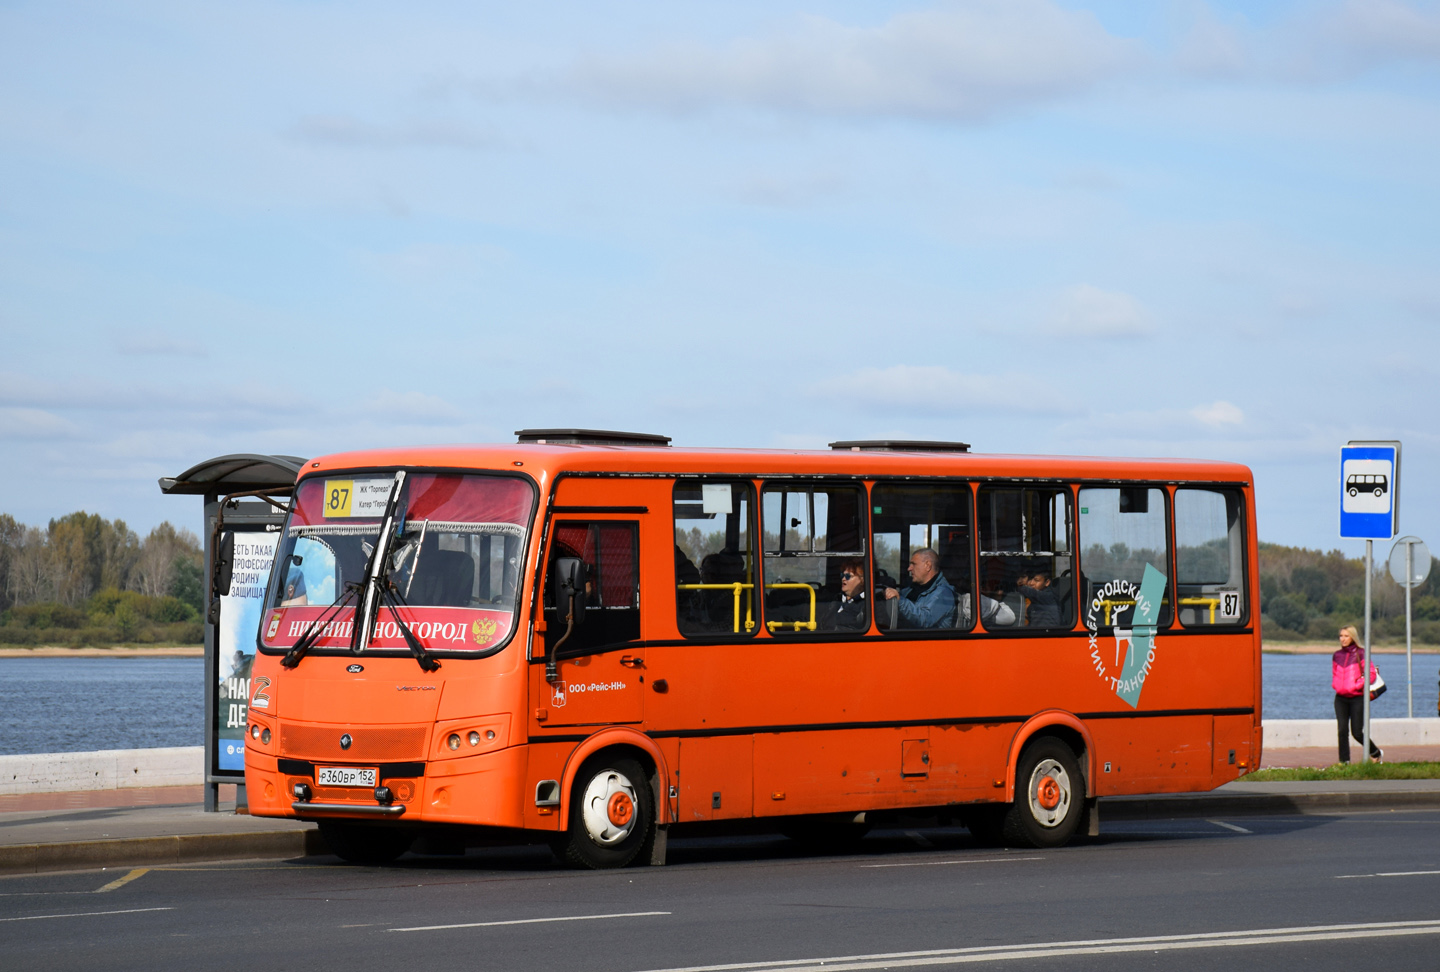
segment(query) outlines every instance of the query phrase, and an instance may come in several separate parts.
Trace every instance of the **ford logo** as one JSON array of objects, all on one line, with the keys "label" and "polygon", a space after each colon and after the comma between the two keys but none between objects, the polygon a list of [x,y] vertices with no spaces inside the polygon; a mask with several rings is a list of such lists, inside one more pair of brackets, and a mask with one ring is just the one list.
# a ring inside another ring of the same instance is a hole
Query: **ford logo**
[{"label": "ford logo", "polygon": [[363,665],[357,664],[352,664],[347,667],[346,672],[353,674],[363,672],[364,668]]},{"label": "ford logo", "polygon": [[350,734],[346,733],[341,736],[339,742],[342,750],[347,750],[351,747],[353,740]]}]

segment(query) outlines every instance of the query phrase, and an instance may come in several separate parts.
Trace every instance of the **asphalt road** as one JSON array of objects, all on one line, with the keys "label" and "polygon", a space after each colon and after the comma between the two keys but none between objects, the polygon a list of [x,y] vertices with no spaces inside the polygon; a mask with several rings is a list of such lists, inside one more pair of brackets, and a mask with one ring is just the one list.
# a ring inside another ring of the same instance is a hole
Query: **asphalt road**
[{"label": "asphalt road", "polygon": [[783,838],[766,836],[671,842],[670,866],[605,872],[563,871],[539,848],[472,849],[465,858],[409,857],[389,868],[344,867],[331,858],[82,872],[0,879],[0,967],[15,969],[458,969],[614,972],[705,967],[769,971],[986,967],[1014,970],[1190,969],[1433,970],[1440,966],[1440,810],[1105,823],[1102,837],[1055,851],[997,850],[976,847],[964,830],[892,830],[870,835],[852,854],[804,854]]}]

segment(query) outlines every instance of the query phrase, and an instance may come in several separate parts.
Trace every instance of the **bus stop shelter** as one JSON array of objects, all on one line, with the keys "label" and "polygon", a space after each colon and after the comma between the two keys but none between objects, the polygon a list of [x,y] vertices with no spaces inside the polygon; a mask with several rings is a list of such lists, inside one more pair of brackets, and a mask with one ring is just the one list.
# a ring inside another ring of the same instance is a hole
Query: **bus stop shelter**
[{"label": "bus stop shelter", "polygon": [[[204,617],[205,757],[205,810],[216,811],[219,784],[237,783],[237,806],[244,806],[244,745],[247,707],[250,696],[250,669],[254,657],[260,610],[272,560],[297,477],[307,460],[285,455],[234,454],[216,457],[194,465],[177,476],[158,480],[162,494],[203,496],[205,587],[208,609]],[[226,590],[218,589],[222,573],[232,576]],[[220,570],[223,551],[231,553],[225,570]]]}]

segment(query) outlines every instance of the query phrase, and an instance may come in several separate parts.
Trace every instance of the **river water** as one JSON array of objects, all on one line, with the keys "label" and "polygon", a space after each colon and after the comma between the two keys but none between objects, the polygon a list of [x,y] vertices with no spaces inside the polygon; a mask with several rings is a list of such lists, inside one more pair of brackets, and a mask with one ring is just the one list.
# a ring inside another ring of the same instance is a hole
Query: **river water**
[{"label": "river water", "polygon": [[[203,660],[198,658],[0,658],[0,755],[201,745],[203,741]],[[1267,719],[1333,718],[1329,655],[1264,654],[1264,714]],[[1390,688],[1374,705],[1373,714],[1384,719],[1406,715],[1404,655],[1377,655],[1377,663]],[[1415,655],[1415,715],[1436,716],[1438,656]]]}]

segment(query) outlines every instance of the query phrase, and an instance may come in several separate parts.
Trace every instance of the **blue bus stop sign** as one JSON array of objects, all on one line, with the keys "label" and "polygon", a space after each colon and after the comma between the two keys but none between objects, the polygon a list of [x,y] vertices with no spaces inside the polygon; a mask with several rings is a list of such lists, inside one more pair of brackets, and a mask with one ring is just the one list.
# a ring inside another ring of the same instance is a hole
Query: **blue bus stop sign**
[{"label": "blue bus stop sign", "polygon": [[1371,539],[1390,539],[1398,533],[1398,500],[1400,445],[1398,441],[1370,442],[1351,442],[1341,449],[1340,487],[1341,493],[1340,536],[1344,538]]}]

